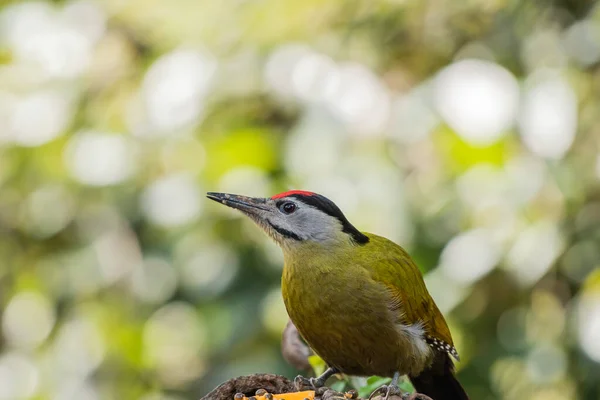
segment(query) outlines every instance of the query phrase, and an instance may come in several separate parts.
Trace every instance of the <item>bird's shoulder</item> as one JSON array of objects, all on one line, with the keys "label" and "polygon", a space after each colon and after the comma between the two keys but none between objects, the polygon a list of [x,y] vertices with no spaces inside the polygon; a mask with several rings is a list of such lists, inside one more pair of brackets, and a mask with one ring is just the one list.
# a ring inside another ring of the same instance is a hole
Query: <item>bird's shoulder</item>
[{"label": "bird's shoulder", "polygon": [[398,244],[384,237],[370,233],[362,232],[369,238],[369,242],[362,246],[358,246],[358,251],[363,253],[362,259],[365,259],[368,263],[368,267],[373,269],[376,273],[388,277],[393,280],[404,275],[400,271],[412,272],[408,278],[417,278],[422,280],[422,276],[417,266],[414,262],[409,254]]},{"label": "bird's shoulder", "polygon": [[368,244],[364,246],[369,254],[363,260],[368,260],[365,266],[369,271],[372,278],[383,286],[389,295],[389,302],[388,306],[392,312],[398,313],[409,324],[422,324],[428,337],[427,341],[432,347],[450,354],[458,359],[458,355],[455,349],[449,328],[443,315],[435,303],[428,291],[421,272],[412,258],[401,246],[386,238],[366,232],[364,233],[370,239]]}]

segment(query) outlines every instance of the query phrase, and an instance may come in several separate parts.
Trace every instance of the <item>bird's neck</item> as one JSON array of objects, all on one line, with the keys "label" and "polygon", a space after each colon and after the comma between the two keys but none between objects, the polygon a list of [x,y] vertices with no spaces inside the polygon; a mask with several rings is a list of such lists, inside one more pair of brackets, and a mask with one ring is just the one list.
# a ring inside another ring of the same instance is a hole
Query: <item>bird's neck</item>
[{"label": "bird's neck", "polygon": [[351,258],[354,248],[349,240],[344,240],[334,244],[328,243],[309,242],[296,246],[283,249],[285,265],[284,270],[284,275],[301,275],[307,277],[311,275],[319,275],[331,272],[336,269],[343,268],[346,259]]}]

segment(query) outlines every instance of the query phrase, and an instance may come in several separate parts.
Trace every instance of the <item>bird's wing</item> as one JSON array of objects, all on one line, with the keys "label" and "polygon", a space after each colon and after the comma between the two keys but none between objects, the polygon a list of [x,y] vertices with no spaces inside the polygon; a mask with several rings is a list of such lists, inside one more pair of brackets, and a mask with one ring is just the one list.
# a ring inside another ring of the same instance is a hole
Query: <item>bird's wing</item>
[{"label": "bird's wing", "polygon": [[373,253],[377,259],[372,262],[369,268],[372,278],[384,286],[390,294],[390,302],[388,306],[392,312],[397,312],[400,319],[406,324],[423,324],[428,340],[432,346],[449,353],[458,358],[448,326],[442,314],[427,290],[421,273],[408,253],[398,245],[384,238],[370,236],[372,245],[376,246]]}]

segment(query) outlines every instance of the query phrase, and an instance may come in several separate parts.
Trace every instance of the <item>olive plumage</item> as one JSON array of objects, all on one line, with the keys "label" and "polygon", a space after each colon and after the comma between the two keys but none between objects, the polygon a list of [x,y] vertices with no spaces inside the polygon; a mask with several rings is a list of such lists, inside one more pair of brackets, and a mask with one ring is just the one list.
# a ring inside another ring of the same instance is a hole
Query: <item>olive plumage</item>
[{"label": "olive plumage", "polygon": [[410,256],[402,247],[387,239],[370,233],[360,232],[351,224],[336,205],[324,196],[304,191],[290,191],[268,198],[257,198],[210,192],[207,197],[241,211],[263,228],[282,248],[285,262],[282,279],[282,293],[287,312],[301,335],[309,345],[330,367],[326,374],[312,382],[319,386],[334,372],[363,376],[377,375],[393,377],[396,384],[398,375],[408,375],[417,390],[437,400],[469,399],[455,377],[452,358],[459,359],[445,319],[427,290],[422,275]]}]

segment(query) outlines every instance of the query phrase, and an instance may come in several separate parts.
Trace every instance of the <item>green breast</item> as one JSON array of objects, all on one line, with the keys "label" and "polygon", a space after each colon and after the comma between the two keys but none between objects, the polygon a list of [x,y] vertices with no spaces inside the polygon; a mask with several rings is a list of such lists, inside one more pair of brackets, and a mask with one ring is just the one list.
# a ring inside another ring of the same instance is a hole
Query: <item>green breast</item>
[{"label": "green breast", "polygon": [[354,264],[346,257],[320,256],[313,254],[309,256],[291,260],[287,257],[282,280],[282,294],[289,316],[311,348],[329,364],[348,374],[355,375],[391,375],[397,368],[400,355],[397,343],[397,331],[386,304],[385,290],[371,279],[367,270],[361,266]]}]

